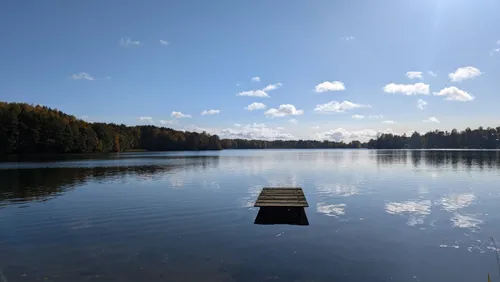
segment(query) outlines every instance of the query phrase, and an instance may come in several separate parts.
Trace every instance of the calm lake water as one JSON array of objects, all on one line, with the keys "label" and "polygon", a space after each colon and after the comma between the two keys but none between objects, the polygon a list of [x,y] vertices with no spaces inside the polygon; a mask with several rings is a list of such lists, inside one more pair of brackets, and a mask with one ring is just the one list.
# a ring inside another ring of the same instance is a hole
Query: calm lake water
[{"label": "calm lake water", "polygon": [[[471,151],[307,150],[228,150],[219,152],[134,153],[112,155],[67,157],[63,160],[52,160],[0,163],[0,281],[336,281],[485,281],[489,272],[493,281],[500,281],[495,252],[490,236],[500,239],[500,152]],[[258,210],[252,206],[261,188],[268,186],[301,186],[311,207],[306,209],[309,226],[253,224]]]}]

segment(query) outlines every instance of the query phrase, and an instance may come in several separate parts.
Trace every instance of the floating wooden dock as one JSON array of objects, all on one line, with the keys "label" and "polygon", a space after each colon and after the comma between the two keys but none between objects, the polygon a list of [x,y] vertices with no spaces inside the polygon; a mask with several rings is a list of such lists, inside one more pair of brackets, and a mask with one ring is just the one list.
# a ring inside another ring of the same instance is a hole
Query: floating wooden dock
[{"label": "floating wooden dock", "polygon": [[309,207],[308,203],[302,190],[302,188],[298,187],[285,187],[281,188],[267,187],[263,188],[257,199],[254,205],[256,207]]}]

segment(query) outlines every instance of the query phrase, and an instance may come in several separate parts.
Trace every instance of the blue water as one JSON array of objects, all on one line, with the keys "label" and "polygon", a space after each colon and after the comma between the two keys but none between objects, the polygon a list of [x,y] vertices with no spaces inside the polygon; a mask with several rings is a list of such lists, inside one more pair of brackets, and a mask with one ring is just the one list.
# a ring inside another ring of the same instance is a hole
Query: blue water
[{"label": "blue water", "polygon": [[[136,153],[109,155],[80,156],[0,163],[0,281],[326,281],[485,281],[489,272],[493,281],[500,281],[499,271],[491,236],[500,239],[500,151],[281,150],[227,150],[219,152]],[[310,207],[306,209],[309,226],[253,224],[258,210],[252,206],[261,188],[267,186],[298,186],[303,188]]]}]

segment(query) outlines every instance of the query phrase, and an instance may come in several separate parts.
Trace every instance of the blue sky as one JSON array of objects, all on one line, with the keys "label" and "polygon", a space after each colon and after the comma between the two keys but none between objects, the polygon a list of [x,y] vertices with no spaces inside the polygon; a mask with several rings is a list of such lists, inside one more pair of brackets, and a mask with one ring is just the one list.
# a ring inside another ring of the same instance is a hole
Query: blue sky
[{"label": "blue sky", "polygon": [[[500,120],[498,112],[500,81],[500,1],[483,0],[287,1],[14,1],[0,2],[0,100],[48,105],[90,121],[163,125],[184,130],[205,130],[226,137],[328,139],[337,140],[366,139],[379,132],[404,133],[411,130],[425,131],[437,128],[445,129],[484,126],[497,126]],[[251,103],[263,103],[264,109],[245,110]]]}]

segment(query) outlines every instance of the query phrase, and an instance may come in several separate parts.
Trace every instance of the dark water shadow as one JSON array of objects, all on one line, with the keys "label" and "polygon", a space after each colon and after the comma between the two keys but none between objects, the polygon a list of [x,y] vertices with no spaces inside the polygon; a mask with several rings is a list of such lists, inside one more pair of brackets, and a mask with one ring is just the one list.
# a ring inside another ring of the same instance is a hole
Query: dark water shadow
[{"label": "dark water shadow", "polygon": [[280,224],[297,225],[308,226],[309,224],[307,216],[304,207],[261,207],[255,219],[254,224],[265,225]]},{"label": "dark water shadow", "polygon": [[500,151],[496,150],[377,150],[372,153],[371,151],[371,156],[375,155],[377,164],[389,165],[398,164],[407,164],[409,158],[411,161],[411,165],[415,168],[423,167],[448,168],[455,170],[462,168],[469,170],[477,167],[479,170],[488,169],[500,169]]},{"label": "dark water shadow", "polygon": [[23,162],[45,163],[50,162],[81,161],[92,161],[115,160],[138,159],[188,159],[207,158],[220,157],[220,151],[165,151],[163,152],[140,152],[104,153],[73,154],[39,154],[17,155],[0,155],[0,162],[8,163]]},{"label": "dark water shadow", "polygon": [[184,162],[175,164],[161,163],[154,165],[106,166],[84,167],[57,167],[25,169],[0,169],[0,206],[31,201],[46,201],[62,195],[90,181],[99,183],[105,181],[120,181],[127,177],[153,177],[168,174],[174,174],[179,171],[193,169],[207,169],[219,166],[219,157],[205,157],[189,162]]}]

